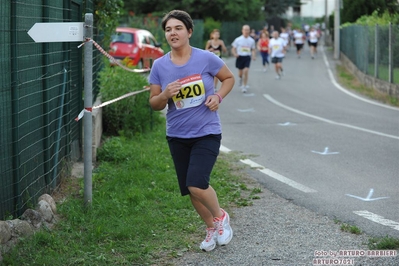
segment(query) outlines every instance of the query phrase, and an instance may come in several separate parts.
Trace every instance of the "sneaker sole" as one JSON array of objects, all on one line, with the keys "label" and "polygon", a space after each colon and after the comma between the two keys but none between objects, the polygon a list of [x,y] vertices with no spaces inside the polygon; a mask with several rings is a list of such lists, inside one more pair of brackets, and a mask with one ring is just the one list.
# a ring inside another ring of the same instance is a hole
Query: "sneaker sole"
[{"label": "sneaker sole", "polygon": [[207,252],[214,250],[216,247],[216,242],[214,245],[208,248],[202,248],[200,247],[202,251]]}]

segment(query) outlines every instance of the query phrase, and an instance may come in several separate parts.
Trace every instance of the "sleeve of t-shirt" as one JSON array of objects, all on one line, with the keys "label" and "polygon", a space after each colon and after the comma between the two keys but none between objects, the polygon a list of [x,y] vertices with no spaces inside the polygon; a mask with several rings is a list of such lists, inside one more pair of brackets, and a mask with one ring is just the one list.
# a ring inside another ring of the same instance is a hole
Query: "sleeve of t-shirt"
[{"label": "sleeve of t-shirt", "polygon": [[237,37],[232,43],[232,47],[237,47]]},{"label": "sleeve of t-shirt", "polygon": [[223,66],[224,65],[224,61],[213,53],[211,53],[207,56],[209,57],[209,62],[208,66],[209,70],[209,73],[214,76],[218,73]]}]

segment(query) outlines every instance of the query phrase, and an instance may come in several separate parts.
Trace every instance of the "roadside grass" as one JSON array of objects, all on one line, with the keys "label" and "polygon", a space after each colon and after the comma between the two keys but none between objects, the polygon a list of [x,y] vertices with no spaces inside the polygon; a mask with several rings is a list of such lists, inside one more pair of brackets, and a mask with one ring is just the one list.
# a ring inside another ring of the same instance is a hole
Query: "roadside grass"
[{"label": "roadside grass", "polygon": [[[369,237],[367,245],[370,250],[399,250],[399,239],[393,237],[387,236],[383,237]],[[333,219],[335,224],[341,224],[340,229],[341,231],[359,235],[363,233],[360,228],[356,226],[347,224],[348,223],[344,223],[337,219]]]},{"label": "roadside grass", "polygon": [[398,250],[399,248],[399,239],[394,238],[392,237],[386,236],[384,237],[378,237],[370,238],[369,241],[368,246],[370,250],[394,250],[394,249]]},{"label": "roadside grass", "polygon": [[342,232],[343,231],[358,235],[362,234],[362,232],[357,226],[353,226],[345,223],[343,223],[340,228]]},{"label": "roadside grass", "polygon": [[[100,165],[93,170],[93,200],[91,208],[86,208],[83,203],[83,179],[70,178],[66,180],[57,196],[59,221],[53,230],[42,230],[21,241],[8,253],[3,255],[3,265],[168,265],[171,258],[182,255],[186,251],[199,249],[199,244],[205,236],[205,226],[193,208],[188,197],[180,196],[173,164],[165,137],[165,125],[161,124],[151,132],[129,138],[121,136],[107,138],[99,152]],[[255,182],[253,187],[245,181],[245,177],[240,176],[240,165],[231,163],[237,154],[221,154],[215,165],[211,180],[212,185],[218,193],[220,205],[228,210],[233,206],[249,206],[261,190]]]},{"label": "roadside grass", "polygon": [[356,92],[363,95],[367,97],[386,104],[399,107],[399,101],[397,98],[381,92],[369,87],[367,87],[360,83],[358,79],[352,74],[342,65],[337,65],[336,68],[337,69],[338,81],[346,88]]}]

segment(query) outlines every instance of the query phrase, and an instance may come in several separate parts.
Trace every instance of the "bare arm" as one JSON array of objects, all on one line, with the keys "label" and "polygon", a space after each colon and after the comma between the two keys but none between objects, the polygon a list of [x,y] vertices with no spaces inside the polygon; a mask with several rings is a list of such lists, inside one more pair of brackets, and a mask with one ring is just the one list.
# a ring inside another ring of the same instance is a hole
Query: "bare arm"
[{"label": "bare arm", "polygon": [[205,50],[208,50],[209,49],[211,45],[211,41],[209,40],[208,40],[205,46]]},{"label": "bare arm", "polygon": [[256,60],[256,50],[254,47],[252,50],[252,60]]},{"label": "bare arm", "polygon": [[226,65],[224,65],[217,74],[216,76],[221,82],[221,86],[217,94],[212,95],[208,96],[205,102],[205,104],[211,111],[215,111],[218,110],[220,102],[219,96],[220,96],[222,100],[232,89],[234,85],[235,79],[234,81],[234,76],[230,70]]},{"label": "bare arm", "polygon": [[227,53],[227,49],[225,45],[223,40],[219,40],[221,41],[222,51],[225,53]]},{"label": "bare arm", "polygon": [[176,95],[177,95],[181,88],[181,83],[177,81],[175,81],[168,84],[164,91],[161,90],[161,86],[160,85],[150,84],[150,98],[149,102],[152,109],[157,111],[162,110],[166,107],[167,104],[169,99]]},{"label": "bare arm", "polygon": [[238,57],[236,46],[235,48],[234,45],[231,49],[231,52],[234,57]]}]

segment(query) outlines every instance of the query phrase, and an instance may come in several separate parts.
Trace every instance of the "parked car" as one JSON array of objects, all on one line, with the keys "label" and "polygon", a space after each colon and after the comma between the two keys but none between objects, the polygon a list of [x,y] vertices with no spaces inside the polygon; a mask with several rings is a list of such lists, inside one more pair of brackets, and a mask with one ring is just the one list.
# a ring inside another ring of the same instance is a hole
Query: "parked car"
[{"label": "parked car", "polygon": [[139,68],[150,68],[154,60],[164,55],[164,51],[160,48],[161,44],[157,42],[152,33],[146,30],[142,29],[133,28],[125,27],[118,27],[113,35],[112,35],[109,54],[118,60],[124,60],[127,58],[131,60],[127,63],[130,65],[133,65]]}]

